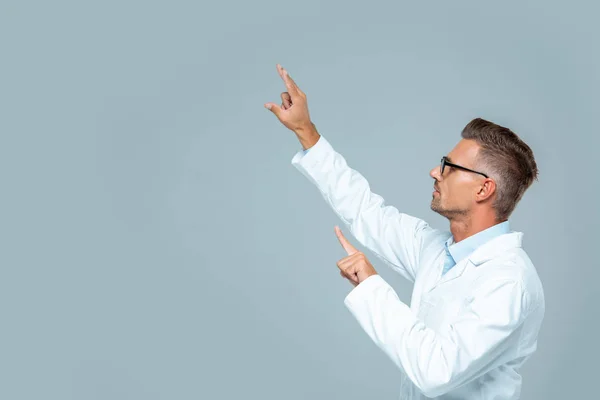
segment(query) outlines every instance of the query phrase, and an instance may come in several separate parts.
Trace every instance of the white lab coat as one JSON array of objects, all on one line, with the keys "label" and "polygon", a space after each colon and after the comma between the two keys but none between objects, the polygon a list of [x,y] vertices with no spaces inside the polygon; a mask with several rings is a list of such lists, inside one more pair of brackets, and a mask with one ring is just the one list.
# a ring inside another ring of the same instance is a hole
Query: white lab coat
[{"label": "white lab coat", "polygon": [[481,246],[442,276],[442,270],[445,258],[444,242],[451,237],[451,232],[434,229],[421,219],[399,212],[395,207],[384,204],[384,198],[370,191],[369,183],[360,173],[348,166],[344,157],[335,151],[323,136],[305,155],[301,150],[292,157],[292,164],[316,186],[324,198],[357,240],[393,269],[414,284],[410,307],[400,301],[393,288],[379,275],[372,275],[351,290],[343,302],[368,335],[399,369],[400,399],[415,400],[423,398],[485,400],[519,399],[522,381],[518,370],[537,348],[537,337],[545,311],[543,288],[534,266],[521,246],[523,233],[512,231],[492,239]]}]

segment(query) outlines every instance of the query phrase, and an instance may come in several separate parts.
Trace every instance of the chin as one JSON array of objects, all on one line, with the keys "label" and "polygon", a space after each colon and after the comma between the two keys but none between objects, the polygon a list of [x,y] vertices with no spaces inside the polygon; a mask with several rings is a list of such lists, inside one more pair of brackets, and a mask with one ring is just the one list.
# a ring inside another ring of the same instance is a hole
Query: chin
[{"label": "chin", "polygon": [[448,215],[447,210],[444,209],[441,205],[439,199],[433,199],[430,205],[431,210],[445,217]]}]

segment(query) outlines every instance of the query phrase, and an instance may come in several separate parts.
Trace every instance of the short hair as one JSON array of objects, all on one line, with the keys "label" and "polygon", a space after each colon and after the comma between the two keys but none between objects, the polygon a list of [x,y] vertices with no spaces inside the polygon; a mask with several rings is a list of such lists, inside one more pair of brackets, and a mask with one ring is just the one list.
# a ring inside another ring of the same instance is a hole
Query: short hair
[{"label": "short hair", "polygon": [[461,134],[462,138],[474,140],[480,147],[476,160],[477,168],[481,169],[496,181],[496,196],[493,206],[498,221],[507,220],[512,213],[525,192],[538,177],[538,169],[531,148],[513,132],[507,128],[481,118],[475,118],[466,125]]}]

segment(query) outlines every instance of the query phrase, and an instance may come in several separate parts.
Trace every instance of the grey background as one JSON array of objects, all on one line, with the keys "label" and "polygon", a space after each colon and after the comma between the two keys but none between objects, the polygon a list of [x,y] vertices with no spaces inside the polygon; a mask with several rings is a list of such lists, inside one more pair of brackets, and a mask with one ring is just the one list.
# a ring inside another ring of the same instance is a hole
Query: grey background
[{"label": "grey background", "polygon": [[[524,232],[524,245],[543,280],[548,308],[537,352],[523,368],[523,399],[591,398],[595,392],[598,351],[597,304],[593,296],[598,280],[597,120],[599,77],[597,4],[577,2],[325,2],[266,2],[130,1],[3,2],[0,9],[0,98],[1,104],[0,399],[394,399],[400,388],[395,367],[361,329],[342,303],[352,286],[339,276],[335,263],[345,255],[332,230],[340,222],[315,189],[289,162],[301,145],[262,104],[277,101],[284,87],[274,65],[281,63],[307,94],[311,116],[320,131],[391,205],[445,229],[448,221],[429,210],[432,182],[427,172],[458,142],[461,128],[477,115],[514,129],[534,150],[541,177],[525,195],[511,219],[512,229]],[[367,252],[379,272],[408,303],[411,286]]]}]

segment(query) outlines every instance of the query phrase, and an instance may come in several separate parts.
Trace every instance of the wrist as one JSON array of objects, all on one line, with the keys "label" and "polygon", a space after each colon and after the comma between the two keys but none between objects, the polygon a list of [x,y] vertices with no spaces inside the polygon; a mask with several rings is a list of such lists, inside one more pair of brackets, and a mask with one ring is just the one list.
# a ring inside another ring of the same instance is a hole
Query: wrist
[{"label": "wrist", "polygon": [[311,123],[311,125],[306,127],[300,128],[295,131],[296,135],[302,146],[304,150],[305,150],[313,146],[319,141],[320,135],[316,129],[315,125]]}]

